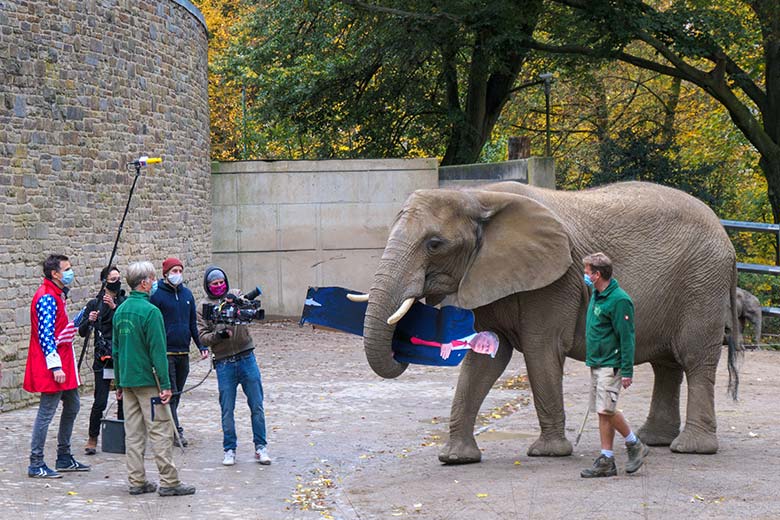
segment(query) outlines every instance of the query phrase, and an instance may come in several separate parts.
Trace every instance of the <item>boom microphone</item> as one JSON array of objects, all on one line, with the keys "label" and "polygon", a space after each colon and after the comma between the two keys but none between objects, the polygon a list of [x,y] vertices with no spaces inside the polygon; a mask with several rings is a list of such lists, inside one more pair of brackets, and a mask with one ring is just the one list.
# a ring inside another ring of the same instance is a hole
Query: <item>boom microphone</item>
[{"label": "boom microphone", "polygon": [[156,164],[162,162],[162,157],[153,157],[151,158],[147,156],[141,156],[138,160],[130,162],[127,164],[137,167],[144,167],[150,164]]}]

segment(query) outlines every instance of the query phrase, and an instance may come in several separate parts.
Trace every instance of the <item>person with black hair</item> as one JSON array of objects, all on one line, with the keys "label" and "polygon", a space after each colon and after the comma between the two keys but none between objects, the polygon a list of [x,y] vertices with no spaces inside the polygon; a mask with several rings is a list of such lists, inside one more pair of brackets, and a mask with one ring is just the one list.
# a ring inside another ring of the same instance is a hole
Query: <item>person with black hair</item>
[{"label": "person with black hair", "polygon": [[[125,299],[125,291],[121,289],[121,278],[119,269],[113,265],[101,269],[100,276],[101,283],[105,282],[105,289],[100,300],[94,298],[88,302],[83,312],[88,318],[80,323],[78,331],[81,337],[86,337],[89,332],[90,328],[94,328],[94,360],[92,366],[95,378],[94,393],[94,399],[90,415],[88,433],[89,438],[85,447],[85,455],[94,455],[96,451],[101,419],[106,408],[112,382],[114,378],[112,352],[112,331],[114,311]],[[123,420],[122,402],[118,401],[118,418]]]},{"label": "person with black hair", "polygon": [[[42,264],[44,280],[33,297],[30,310],[31,330],[23,388],[29,393],[41,393],[40,402],[32,432],[30,462],[27,475],[32,478],[61,478],[60,472],[89,471],[90,467],[75,460],[71,453],[70,441],[74,423],[80,407],[78,388],[80,381],[73,344],[76,328],[74,324],[68,317],[65,307],[67,292],[74,279],[74,274],[67,256],[54,254],[47,257]],[[64,402],[59,424],[57,455],[55,469],[49,468],[44,461],[44,449],[48,428],[55,414],[60,401]]]}]

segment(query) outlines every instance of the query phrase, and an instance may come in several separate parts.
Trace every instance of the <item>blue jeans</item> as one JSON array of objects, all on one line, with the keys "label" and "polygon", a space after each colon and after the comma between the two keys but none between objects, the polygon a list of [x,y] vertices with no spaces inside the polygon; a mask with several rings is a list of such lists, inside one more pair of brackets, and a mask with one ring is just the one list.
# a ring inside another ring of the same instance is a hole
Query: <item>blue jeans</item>
[{"label": "blue jeans", "polygon": [[31,468],[41,467],[44,463],[44,448],[49,426],[56,412],[60,400],[64,403],[59,425],[57,453],[58,457],[71,454],[70,443],[74,423],[80,407],[80,401],[77,388],[65,391],[49,393],[41,393],[40,403],[33,428],[31,444],[30,464]]},{"label": "blue jeans", "polygon": [[215,362],[218,381],[219,397],[221,409],[221,418],[223,433],[223,450],[235,450],[237,445],[234,415],[238,384],[240,384],[247,400],[251,415],[253,438],[255,449],[267,446],[265,419],[263,405],[263,393],[261,377],[253,352],[248,353],[221,360]]}]

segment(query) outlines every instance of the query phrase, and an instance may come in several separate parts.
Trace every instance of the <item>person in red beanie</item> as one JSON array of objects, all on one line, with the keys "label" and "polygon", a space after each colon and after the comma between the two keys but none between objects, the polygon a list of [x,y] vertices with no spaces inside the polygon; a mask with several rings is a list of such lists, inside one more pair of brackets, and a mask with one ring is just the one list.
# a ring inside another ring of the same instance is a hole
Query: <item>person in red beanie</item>
[{"label": "person in red beanie", "polygon": [[163,316],[166,334],[169,374],[173,394],[170,404],[174,422],[180,436],[173,441],[178,446],[181,439],[181,447],[186,447],[188,444],[179,421],[178,408],[181,392],[185,385],[189,372],[189,353],[192,340],[200,351],[202,360],[209,356],[208,348],[201,343],[198,331],[196,302],[192,293],[183,283],[183,264],[177,257],[169,257],[162,264],[163,279],[158,282],[156,291],[152,292],[150,302],[159,308]]}]

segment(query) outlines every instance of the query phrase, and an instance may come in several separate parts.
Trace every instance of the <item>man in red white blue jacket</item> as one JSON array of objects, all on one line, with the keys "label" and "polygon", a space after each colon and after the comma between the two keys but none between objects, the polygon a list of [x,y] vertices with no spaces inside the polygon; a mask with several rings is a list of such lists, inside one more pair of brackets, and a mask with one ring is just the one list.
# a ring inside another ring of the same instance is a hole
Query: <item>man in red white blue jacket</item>
[{"label": "man in red white blue jacket", "polygon": [[[40,402],[32,433],[30,463],[27,476],[34,478],[61,478],[60,472],[79,471],[89,471],[90,467],[75,460],[71,454],[70,441],[74,423],[80,407],[78,388],[80,381],[72,342],[78,328],[68,318],[65,308],[65,301],[69,286],[73,281],[74,275],[68,258],[63,255],[50,255],[43,263],[44,281],[34,295],[31,306],[31,332],[25,376],[23,387],[28,392],[41,393]],[[60,401],[64,402],[60,420],[58,437],[57,458],[54,471],[44,463],[44,447],[49,425],[55,414]]]}]

